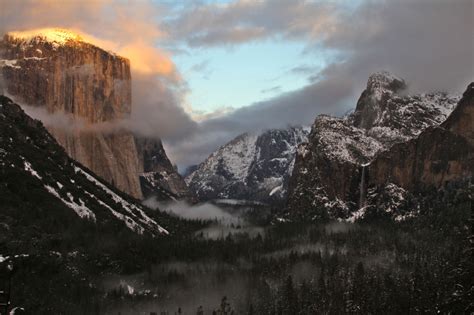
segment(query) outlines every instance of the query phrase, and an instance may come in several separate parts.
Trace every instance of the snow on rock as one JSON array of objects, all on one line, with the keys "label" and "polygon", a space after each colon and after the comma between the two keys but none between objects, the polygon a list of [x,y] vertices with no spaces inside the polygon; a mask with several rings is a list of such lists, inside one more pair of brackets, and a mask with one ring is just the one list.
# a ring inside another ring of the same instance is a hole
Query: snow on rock
[{"label": "snow on rock", "polygon": [[17,59],[0,59],[0,67],[13,67],[11,68],[21,69],[21,66],[17,65]]},{"label": "snow on rock", "polygon": [[278,186],[272,189],[270,193],[269,192],[269,196],[271,196],[278,192],[281,192],[283,188],[283,186],[279,185],[281,186]]},{"label": "snow on rock", "polygon": [[342,162],[347,161],[353,163],[362,163],[368,159],[372,158],[384,148],[383,144],[378,140],[366,135],[366,132],[347,123],[346,119],[332,117],[322,115],[317,118],[313,128],[317,134],[320,144],[320,150],[324,150],[327,155]]},{"label": "snow on rock", "polygon": [[[184,179],[200,200],[227,199],[244,199],[269,203],[282,201],[286,196],[288,181],[293,169],[298,145],[306,140],[309,128],[291,127],[287,129],[279,129],[267,130],[257,134],[246,133],[237,137],[214,152],[190,174]],[[273,190],[279,186],[279,190]]]},{"label": "snow on rock", "polygon": [[129,229],[139,234],[143,234],[145,232],[145,228],[138,223],[133,219],[129,217],[124,215],[121,213],[116,211],[104,202],[93,195],[86,191],[85,192],[85,193],[95,200],[102,206],[109,210],[115,217],[124,222]]},{"label": "snow on rock", "polygon": [[58,28],[42,28],[26,31],[20,31],[8,32],[7,35],[17,39],[22,40],[29,43],[35,41],[42,40],[60,45],[64,45],[70,41],[83,41],[83,37],[77,33],[69,30]]},{"label": "snow on rock", "polygon": [[27,162],[29,161],[24,161],[24,167],[25,171],[27,171],[33,175],[35,177],[41,180],[42,178],[32,167],[31,163]]},{"label": "snow on rock", "polygon": [[35,190],[34,199],[30,199],[28,195],[21,195],[27,205],[40,196],[47,197],[48,193],[53,196],[50,200],[51,205],[64,211],[72,209],[77,216],[101,226],[115,223],[122,220],[130,230],[142,234],[147,233],[153,236],[170,233],[163,228],[153,219],[146,214],[139,202],[127,197],[119,192],[115,192],[108,184],[97,179],[96,175],[83,169],[76,161],[70,159],[58,143],[54,140],[41,123],[28,116],[20,107],[5,96],[0,96],[0,185],[8,187],[12,178],[19,178],[26,186]]},{"label": "snow on rock", "polygon": [[67,196],[69,200],[67,200],[60,196],[58,192],[52,187],[48,185],[44,185],[44,186],[48,192],[49,192],[57,198],[61,200],[64,204],[76,212],[77,215],[82,218],[86,218],[91,220],[96,221],[96,217],[94,213],[86,206],[85,205],[83,201],[79,197],[79,205],[78,203],[74,201],[74,198],[71,193],[67,192]]},{"label": "snow on rock", "polygon": [[[357,200],[352,197],[357,195],[360,188],[360,179],[363,167],[381,153],[388,150],[395,144],[405,142],[416,137],[427,128],[441,124],[455,108],[460,97],[442,92],[436,92],[411,95],[407,94],[405,81],[385,71],[374,73],[369,77],[366,88],[361,95],[354,112],[342,118],[321,115],[316,118],[306,143],[299,146],[297,159],[289,197],[289,209],[295,211],[299,217],[312,217],[309,213],[317,213],[316,217],[320,217],[321,209],[325,209],[330,217],[346,219],[351,222],[364,216],[365,210],[359,209]],[[400,201],[394,187],[386,187],[392,190],[394,200]],[[390,212],[392,207],[397,208],[396,203],[385,209]]]},{"label": "snow on rock", "polygon": [[345,219],[345,221],[351,223],[355,223],[356,221],[361,219],[364,218],[364,217],[366,213],[367,207],[363,207],[358,210],[354,212],[352,212],[349,218]]},{"label": "snow on rock", "polygon": [[[167,230],[162,227],[152,219],[138,206],[132,203],[130,203],[114,192],[101,182],[78,166],[74,167],[76,173],[82,173],[88,180],[92,182],[99,187],[111,197],[115,202],[121,206],[121,208],[127,212],[127,216],[121,217],[120,219],[125,219],[126,223],[128,222],[127,226],[137,232],[137,225],[132,222],[137,221],[140,225],[144,225],[152,230],[156,230],[160,233],[169,234]],[[144,229],[138,228],[138,232],[143,233]],[[108,209],[112,209],[109,206]],[[115,217],[117,215],[114,213]]]}]

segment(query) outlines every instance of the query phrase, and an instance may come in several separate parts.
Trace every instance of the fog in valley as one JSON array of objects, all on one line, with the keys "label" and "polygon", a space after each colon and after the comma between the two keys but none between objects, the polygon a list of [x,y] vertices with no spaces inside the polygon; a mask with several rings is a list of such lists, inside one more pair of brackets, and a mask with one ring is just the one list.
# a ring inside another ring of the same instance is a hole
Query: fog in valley
[{"label": "fog in valley", "polygon": [[[196,260],[172,260],[146,267],[147,272],[126,276],[113,275],[105,277],[101,280],[105,290],[112,296],[122,296],[116,302],[110,312],[125,314],[161,312],[177,313],[179,309],[185,314],[195,314],[201,305],[205,315],[221,308],[224,299],[236,313],[242,313],[259,300],[259,293],[263,286],[268,294],[280,294],[282,282],[290,276],[296,287],[307,282],[316,283],[321,276],[321,268],[320,261],[337,256],[344,257],[349,251],[347,245],[337,245],[331,237],[339,238],[352,231],[361,230],[359,225],[341,222],[334,222],[314,227],[300,227],[289,235],[284,231],[278,231],[271,224],[265,227],[253,225],[242,215],[243,211],[234,205],[230,210],[225,206],[208,203],[192,205],[183,201],[171,202],[160,202],[151,197],[142,203],[153,209],[159,209],[183,218],[208,222],[205,227],[195,232],[194,241],[198,246],[215,247],[220,254],[221,247],[238,247],[238,252],[229,260],[224,253],[218,257],[204,255]],[[377,265],[377,260],[384,262],[390,259],[383,257],[368,257],[359,259]],[[259,244],[260,251],[255,251],[249,244]]]}]

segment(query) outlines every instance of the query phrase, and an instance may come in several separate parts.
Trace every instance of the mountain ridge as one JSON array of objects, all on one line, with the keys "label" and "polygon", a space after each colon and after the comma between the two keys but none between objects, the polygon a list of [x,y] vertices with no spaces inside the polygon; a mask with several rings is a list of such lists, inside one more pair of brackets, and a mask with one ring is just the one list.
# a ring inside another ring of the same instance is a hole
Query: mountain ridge
[{"label": "mountain ridge", "polygon": [[[110,223],[118,227],[123,227],[135,233],[154,236],[170,234],[167,230],[157,223],[137,201],[111,187],[107,183],[100,179],[84,166],[70,158],[63,149],[42,125],[42,123],[27,116],[21,108],[5,96],[0,96],[0,128],[1,132],[0,141],[0,171],[2,175],[0,182],[3,190],[1,208],[2,214],[7,216],[6,222],[15,221],[15,217],[28,215],[17,208],[37,207],[46,214],[50,208],[60,211],[73,213],[81,220],[85,220],[95,224],[106,225]],[[34,200],[39,201],[35,205]]]},{"label": "mountain ridge", "polygon": [[315,120],[307,143],[300,145],[296,159],[295,167],[290,183],[290,191],[288,205],[289,216],[314,219],[329,217],[333,218],[348,219],[360,208],[362,191],[361,182],[366,177],[365,167],[382,152],[389,151],[391,147],[400,143],[405,143],[417,137],[426,129],[441,124],[453,110],[460,97],[438,92],[414,95],[406,95],[399,93],[407,87],[404,81],[386,72],[379,72],[370,76],[365,89],[358,100],[355,112],[344,118],[337,118],[326,116],[318,116]]},{"label": "mountain ridge", "polygon": [[280,203],[286,196],[287,182],[293,167],[297,144],[306,139],[307,129],[300,127],[290,127],[286,129],[272,129],[257,133],[244,133],[225,144],[215,151],[190,174],[185,179],[189,186],[200,200],[227,199],[238,199],[269,203]]}]

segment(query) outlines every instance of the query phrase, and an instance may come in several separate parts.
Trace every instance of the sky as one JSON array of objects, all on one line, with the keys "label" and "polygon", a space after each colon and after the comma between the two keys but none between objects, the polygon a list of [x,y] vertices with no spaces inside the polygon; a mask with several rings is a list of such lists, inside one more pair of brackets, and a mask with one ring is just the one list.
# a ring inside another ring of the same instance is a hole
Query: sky
[{"label": "sky", "polygon": [[129,127],[137,133],[163,139],[168,155],[183,170],[186,166],[202,162],[211,152],[241,133],[269,128],[283,128],[289,125],[310,125],[318,114],[341,115],[354,107],[371,73],[385,69],[406,80],[411,92],[442,90],[460,94],[474,77],[474,0],[360,0],[355,1],[333,0],[208,0],[194,1],[56,0],[0,0],[0,33],[43,27],[60,27],[73,29],[87,35],[96,44],[131,59],[133,106]]}]

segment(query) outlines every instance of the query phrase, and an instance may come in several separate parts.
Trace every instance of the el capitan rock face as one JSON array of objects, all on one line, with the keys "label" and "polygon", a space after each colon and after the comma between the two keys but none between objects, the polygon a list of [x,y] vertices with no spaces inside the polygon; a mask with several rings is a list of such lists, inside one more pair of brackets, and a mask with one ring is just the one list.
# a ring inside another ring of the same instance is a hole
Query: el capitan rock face
[{"label": "el capitan rock face", "polygon": [[[459,98],[445,93],[436,93],[413,95],[403,95],[399,93],[405,86],[404,81],[386,72],[379,72],[369,78],[366,90],[362,93],[354,113],[344,118],[321,116],[316,118],[307,142],[299,146],[294,170],[290,183],[290,191],[288,203],[289,217],[301,219],[316,219],[328,217],[350,219],[357,215],[357,210],[365,206],[369,186],[377,178],[381,184],[389,184],[388,174],[381,174],[389,171],[397,172],[393,165],[380,168],[377,175],[372,171],[373,160],[414,141],[425,129],[440,125],[453,110]],[[426,139],[425,148],[432,151],[429,159],[439,154],[430,142],[435,140]],[[405,153],[401,152],[398,158],[400,164],[410,163],[404,158]],[[414,174],[406,174],[406,176],[412,178]],[[440,140],[446,138],[437,134]],[[418,153],[414,152],[412,158]]]},{"label": "el capitan rock face", "polygon": [[65,33],[65,39],[52,40],[46,36],[36,36],[25,38],[6,35],[0,43],[0,54],[4,64],[1,69],[6,87],[6,92],[18,101],[32,106],[45,108],[49,113],[60,112],[73,116],[75,121],[79,121],[84,125],[74,129],[65,129],[59,126],[50,125],[46,126],[70,156],[87,166],[97,174],[120,189],[139,199],[142,195],[137,175],[139,171],[138,159],[133,136],[130,132],[125,131],[110,133],[88,130],[88,126],[99,123],[110,122],[129,117],[131,110],[131,82],[130,65],[128,60],[105,51],[95,46],[74,38],[69,38],[69,33]]},{"label": "el capitan rock face", "polygon": [[19,98],[25,103],[34,106],[43,106],[50,112],[59,112],[69,113],[90,123],[96,123],[129,117],[131,110],[131,81],[130,64],[128,60],[88,43],[84,42],[78,37],[66,37],[65,41],[51,41],[40,34],[30,38],[16,37],[6,34],[0,44],[0,50],[1,58],[5,63],[2,70],[8,93]]},{"label": "el capitan rock face", "polygon": [[[18,102],[43,110],[48,113],[61,113],[67,122],[60,124],[45,124],[48,129],[71,157],[85,165],[101,177],[121,190],[137,198],[143,198],[142,189],[148,194],[147,186],[141,187],[139,175],[144,172],[143,157],[148,153],[137,151],[142,148],[136,144],[134,136],[131,132],[120,128],[120,121],[129,117],[131,113],[131,81],[130,64],[128,60],[83,41],[81,37],[65,30],[55,29],[45,29],[29,33],[25,32],[7,34],[0,43],[0,74],[2,74],[6,93]],[[172,183],[167,183],[168,178],[160,180],[161,185],[177,186],[176,191],[180,192],[187,189],[183,181],[178,184],[180,178],[173,168],[168,166],[169,161],[164,150],[159,154],[163,164],[169,172]],[[50,121],[57,122],[57,117],[53,117]]]}]

